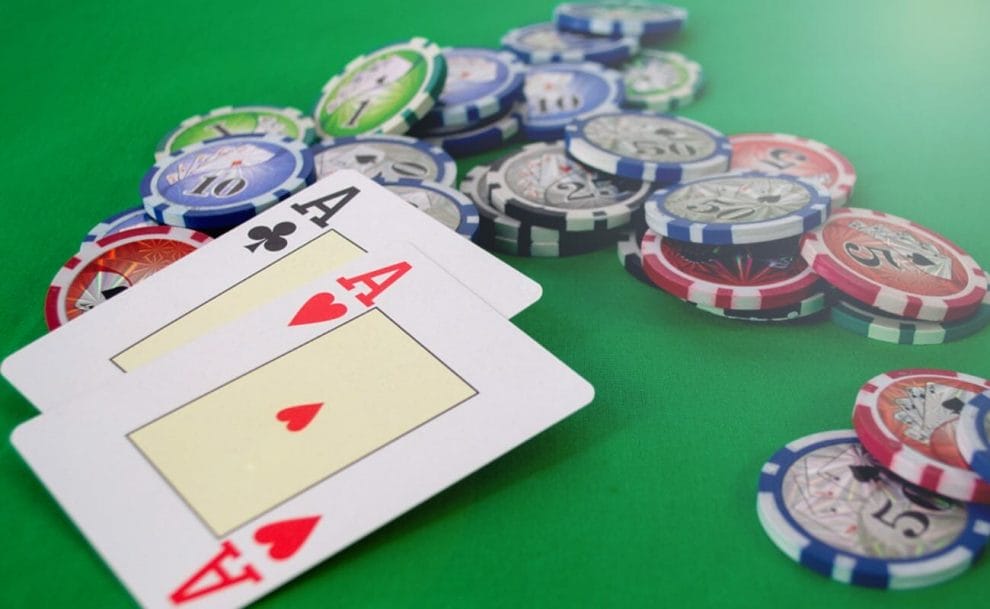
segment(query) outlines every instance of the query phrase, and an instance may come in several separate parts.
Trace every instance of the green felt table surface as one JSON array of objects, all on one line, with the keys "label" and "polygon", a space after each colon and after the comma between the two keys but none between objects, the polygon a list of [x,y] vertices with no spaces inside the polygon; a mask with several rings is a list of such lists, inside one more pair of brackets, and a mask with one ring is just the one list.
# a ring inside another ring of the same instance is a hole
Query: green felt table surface
[{"label": "green felt table surface", "polygon": [[[794,563],[769,542],[755,515],[755,488],[762,463],[783,444],[810,433],[849,427],[854,396],[862,383],[883,370],[931,366],[990,376],[990,331],[943,346],[899,346],[868,340],[831,324],[751,325],[710,316],[631,279],[610,249],[568,259],[504,259],[543,285],[544,297],[514,321],[594,384],[598,395],[591,405],[260,601],[260,607],[538,607],[542,606],[887,607],[973,606],[986,600],[987,560],[954,581],[915,592],[884,592],[837,584]],[[160,137],[185,117],[227,104],[269,103],[311,109],[324,83],[352,57],[399,39],[421,34],[443,45],[496,46],[507,29],[548,19],[554,3],[542,0],[337,2],[63,2],[8,0],[0,8],[0,108],[4,126],[0,144],[0,261],[0,354],[8,354],[45,332],[41,307],[50,279],[96,221],[139,202],[138,185]],[[987,193],[990,81],[990,2],[738,1],[696,0],[685,32],[666,44],[703,64],[709,84],[703,99],[682,112],[725,132],[791,132],[825,141],[849,157],[859,173],[853,204],[906,216],[950,237],[985,265],[990,265],[990,197]],[[0,607],[128,607],[134,603],[7,442],[0,444],[0,519],[4,524],[0,562]],[[0,387],[0,427],[5,435],[36,411],[5,382]],[[461,160],[460,174],[494,155]]]}]

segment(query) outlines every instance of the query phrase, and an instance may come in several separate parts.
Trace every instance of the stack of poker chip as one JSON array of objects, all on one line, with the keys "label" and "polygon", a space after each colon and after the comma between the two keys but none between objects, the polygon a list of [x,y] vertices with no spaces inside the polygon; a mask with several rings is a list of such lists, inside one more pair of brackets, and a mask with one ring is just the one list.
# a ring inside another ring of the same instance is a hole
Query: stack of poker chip
[{"label": "stack of poker chip", "polygon": [[[140,185],[143,207],[116,215],[106,223],[119,228],[169,226],[218,235],[340,168],[357,169],[453,230],[491,250],[514,255],[547,257],[582,254],[616,244],[623,266],[642,281],[664,289],[705,312],[727,318],[760,322],[809,318],[828,309],[835,324],[878,340],[912,344],[934,344],[966,337],[990,324],[990,303],[982,270],[956,246],[929,231],[910,229],[911,239],[902,238],[896,228],[857,230],[858,222],[881,222],[873,212],[843,212],[823,226],[831,211],[843,207],[852,195],[857,173],[843,155],[821,142],[779,133],[723,134],[706,125],[662,113],[676,111],[696,100],[705,84],[701,66],[679,53],[654,47],[686,24],[686,10],[658,3],[561,3],[551,21],[513,29],[502,38],[502,50],[440,46],[419,36],[355,57],[325,84],[310,118],[295,108],[272,106],[226,106],[187,118],[158,142],[155,162]],[[844,219],[879,263],[864,274],[853,266],[873,263],[830,247]],[[455,190],[459,158],[509,148],[502,157],[469,170]],[[517,140],[537,142],[518,149]]]},{"label": "stack of poker chip", "polygon": [[447,65],[447,78],[436,103],[411,129],[411,134],[443,149],[455,157],[477,154],[502,147],[518,133],[520,126],[519,103],[522,97],[524,79],[522,63],[511,53],[481,48],[459,47],[442,49],[442,53]]},{"label": "stack of poker chip", "polygon": [[521,134],[529,141],[551,141],[562,139],[564,127],[575,121],[622,108],[644,109],[659,112],[675,111],[693,102],[701,93],[704,83],[701,66],[680,53],[650,47],[682,29],[687,19],[687,11],[675,6],[639,3],[564,3],[555,8],[553,22],[535,24],[511,30],[502,37],[502,47],[525,63],[524,103],[520,107]]},{"label": "stack of poker chip", "polygon": [[990,302],[986,273],[977,262],[956,244],[934,231],[894,215],[866,209],[845,208],[836,211],[824,225],[806,235],[800,251],[813,270],[833,287],[836,297],[831,312],[832,321],[841,327],[876,340],[900,344],[937,344],[966,337],[984,328],[990,321]]},{"label": "stack of poker chip", "polygon": [[479,212],[480,222],[474,241],[491,250],[522,256],[555,257],[586,253],[612,245],[640,211],[643,203],[652,191],[651,183],[611,176],[584,165],[568,156],[562,141],[532,143],[503,157],[490,166],[476,166],[461,183],[461,190],[471,198]]},{"label": "stack of poker chip", "polygon": [[807,317],[823,311],[827,303],[825,285],[799,255],[800,235],[826,221],[832,204],[831,190],[819,180],[800,175],[799,171],[768,170],[755,164],[757,169],[733,167],[733,141],[709,126],[683,118],[629,110],[602,114],[570,124],[566,129],[566,149],[571,156],[602,172],[628,179],[642,179],[661,186],[643,206],[643,225],[632,227],[617,244],[620,261],[636,278],[662,289],[708,313],[732,319],[755,321],[786,321]]},{"label": "stack of poker chip", "polygon": [[759,478],[756,508],[759,521],[772,542],[793,560],[836,581],[875,588],[906,589],[932,585],[962,574],[983,552],[990,536],[990,380],[953,371],[928,369],[907,369],[884,373],[866,382],[857,394],[852,414],[853,429],[818,433],[790,442],[770,458],[763,467]]}]

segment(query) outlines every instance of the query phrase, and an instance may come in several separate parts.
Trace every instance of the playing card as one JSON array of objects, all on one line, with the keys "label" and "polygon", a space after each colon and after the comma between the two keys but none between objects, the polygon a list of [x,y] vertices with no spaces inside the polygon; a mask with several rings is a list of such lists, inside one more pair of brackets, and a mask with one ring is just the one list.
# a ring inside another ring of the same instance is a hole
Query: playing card
[{"label": "playing card", "polygon": [[22,424],[12,435],[12,443],[131,593],[146,607],[239,607],[255,599],[321,561],[590,402],[594,388],[413,247],[401,244],[366,255],[180,348],[96,391]]},{"label": "playing card", "polygon": [[284,293],[371,250],[399,241],[411,242],[504,316],[511,317],[540,298],[539,285],[357,172],[341,170],[320,181],[109,300],[6,358],[0,372],[43,413],[70,401],[71,397],[114,380],[207,332],[241,316]]}]

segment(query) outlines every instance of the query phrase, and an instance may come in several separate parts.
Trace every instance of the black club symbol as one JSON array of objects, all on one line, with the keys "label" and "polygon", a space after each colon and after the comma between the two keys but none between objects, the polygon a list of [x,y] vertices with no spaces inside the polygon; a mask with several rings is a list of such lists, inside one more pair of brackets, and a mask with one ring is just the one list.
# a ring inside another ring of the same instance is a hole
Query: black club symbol
[{"label": "black club symbol", "polygon": [[256,251],[258,247],[263,245],[265,249],[272,252],[276,252],[285,248],[289,244],[285,237],[291,234],[296,230],[296,226],[291,222],[280,222],[273,227],[261,226],[254,227],[248,232],[248,236],[253,242],[245,246],[248,250],[252,252]]}]

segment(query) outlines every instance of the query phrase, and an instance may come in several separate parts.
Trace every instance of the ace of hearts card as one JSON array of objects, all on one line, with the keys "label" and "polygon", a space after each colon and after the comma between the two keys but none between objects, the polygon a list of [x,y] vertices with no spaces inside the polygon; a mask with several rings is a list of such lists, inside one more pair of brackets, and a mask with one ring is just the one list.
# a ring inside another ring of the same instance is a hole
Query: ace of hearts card
[{"label": "ace of hearts card", "polygon": [[591,402],[593,387],[412,245],[400,243],[365,254],[101,387],[20,425],[11,442],[132,595],[145,607],[237,608],[257,599]]}]

